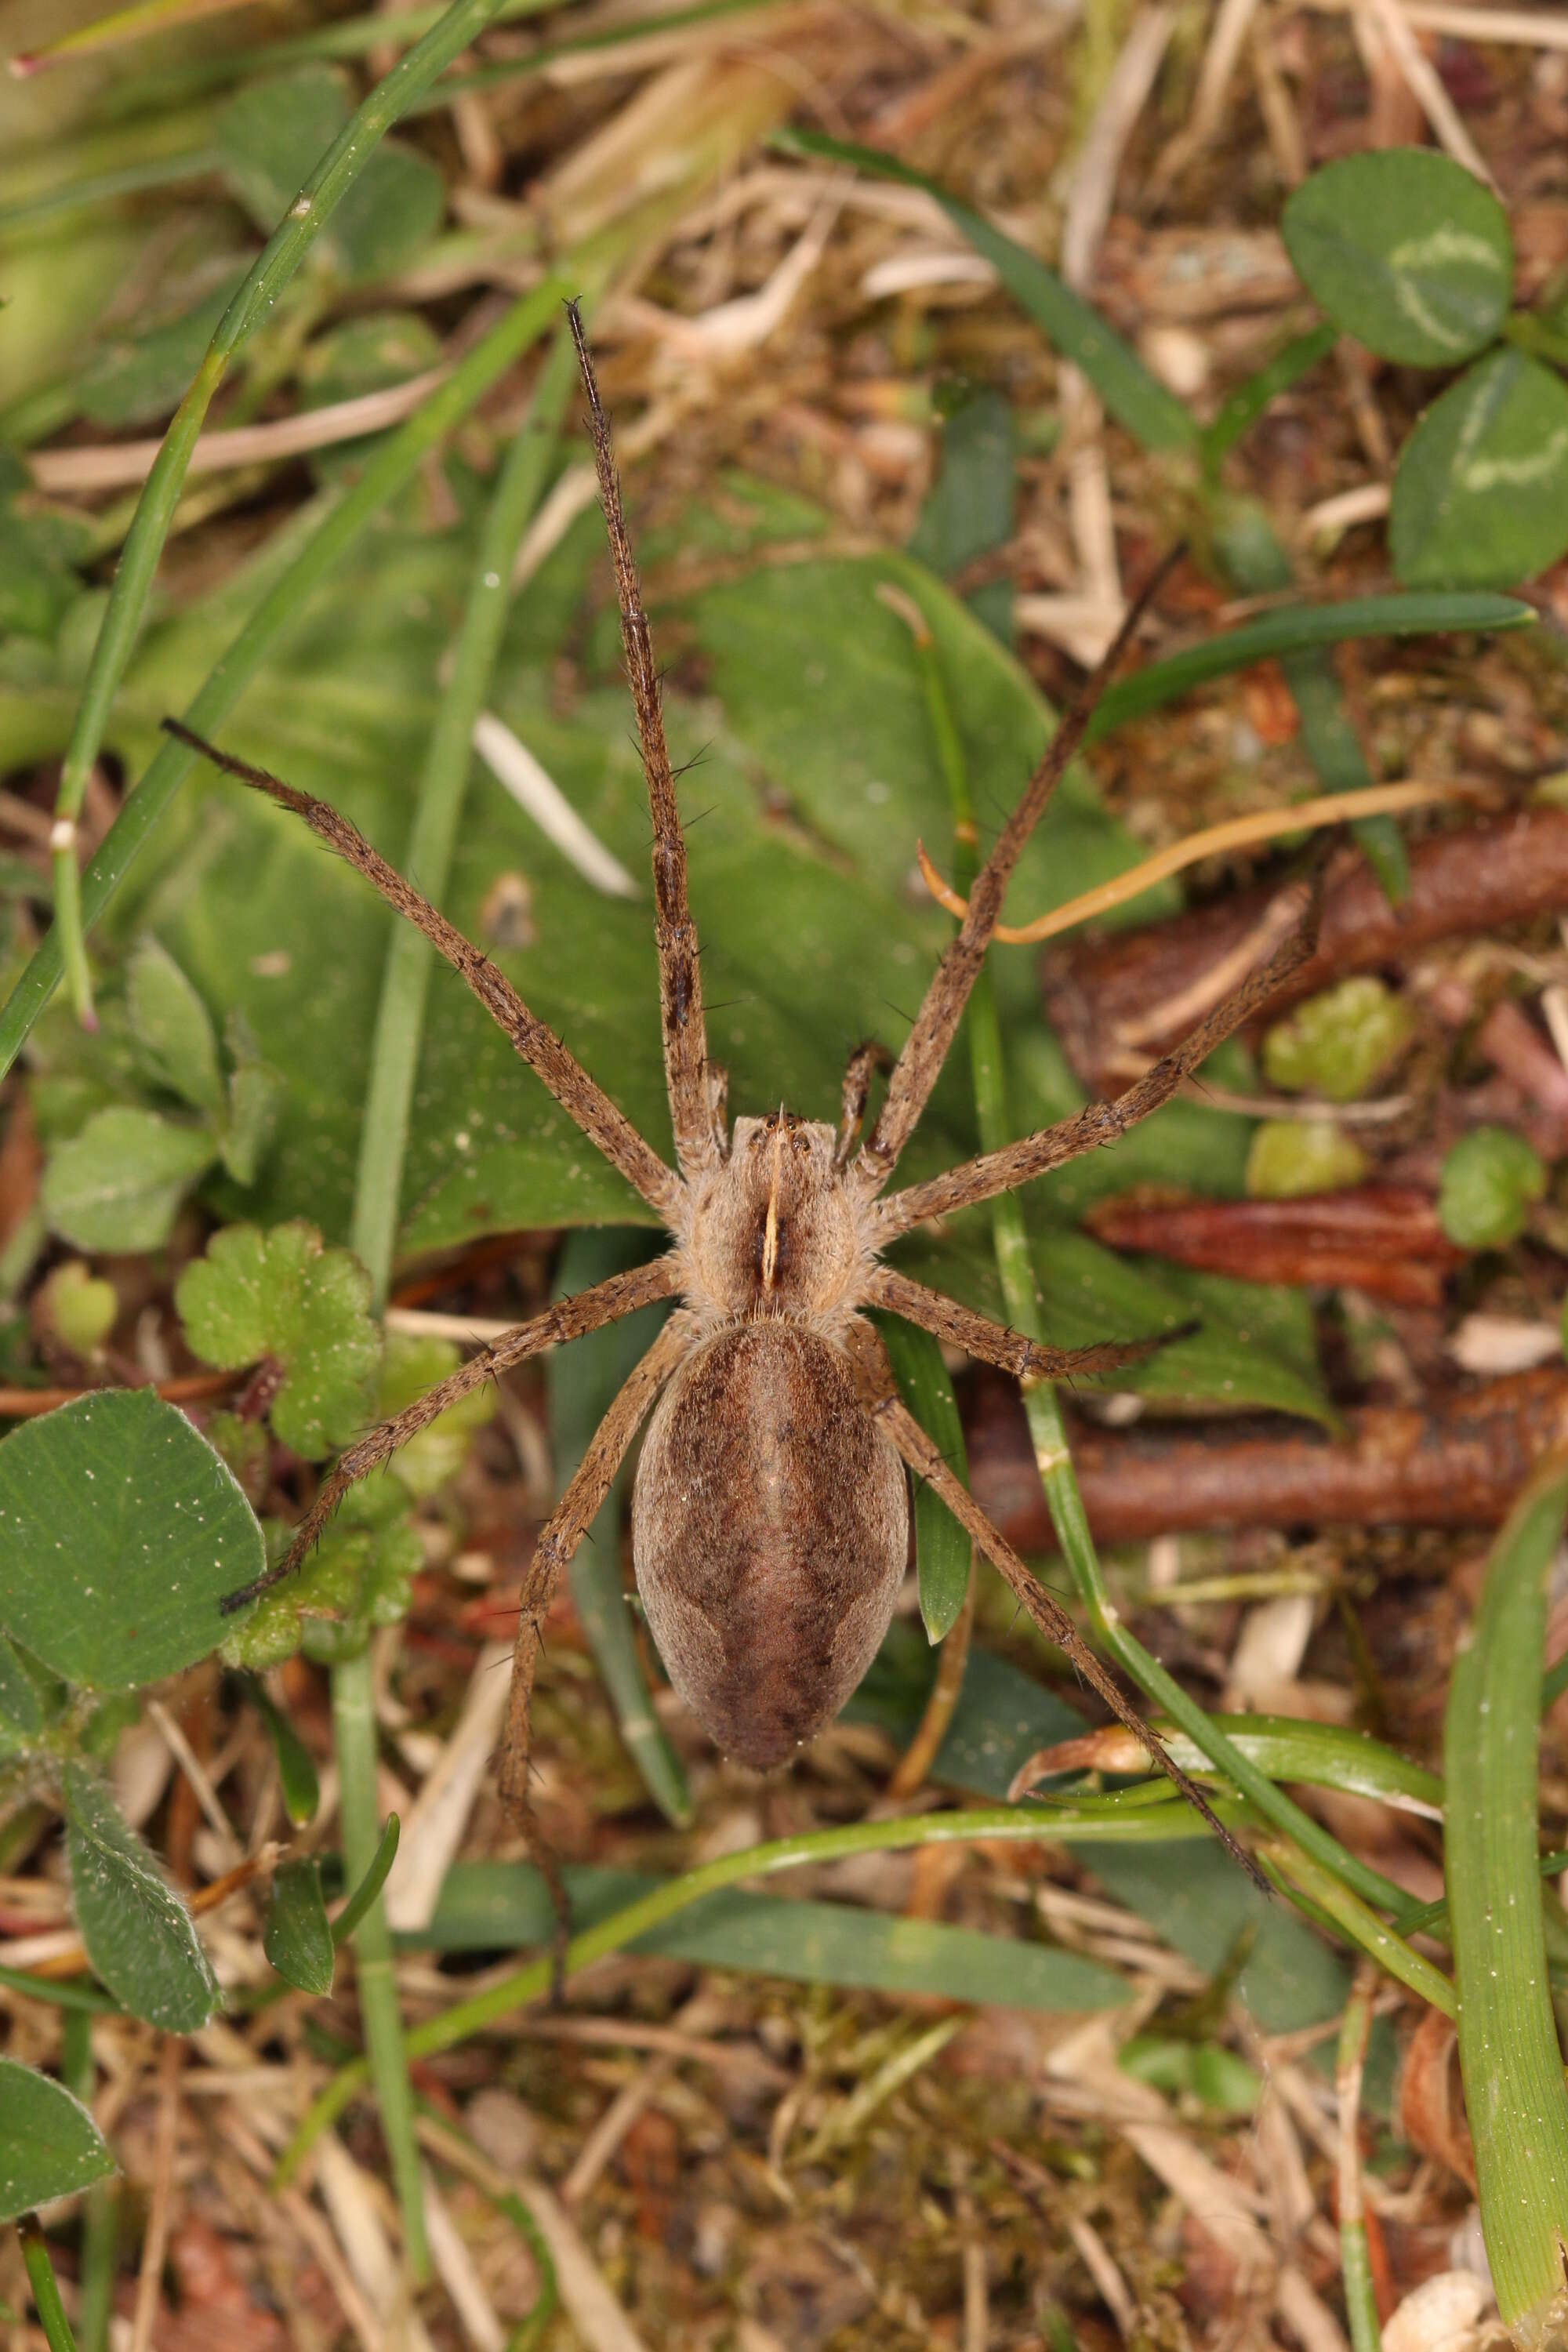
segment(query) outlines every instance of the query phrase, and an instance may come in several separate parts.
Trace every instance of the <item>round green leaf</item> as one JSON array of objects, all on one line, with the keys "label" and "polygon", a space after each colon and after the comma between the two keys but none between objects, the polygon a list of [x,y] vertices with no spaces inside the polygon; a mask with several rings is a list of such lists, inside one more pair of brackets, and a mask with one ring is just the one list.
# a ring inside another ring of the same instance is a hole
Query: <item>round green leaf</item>
[{"label": "round green leaf", "polygon": [[58,2083],[9,2058],[0,2058],[0,2224],[58,2198],[78,2190],[115,2170],[113,2160],[86,2106]]},{"label": "round green leaf", "polygon": [[1512,292],[1513,248],[1506,215],[1498,201],[1466,169],[1434,151],[1395,149],[1354,154],[1325,166],[1293,193],[1284,209],[1280,226],[1292,263],[1315,298],[1338,325],[1384,358],[1417,365],[1451,367],[1485,348],[1499,331]]},{"label": "round green leaf", "polygon": [[134,2014],[168,2032],[191,2032],[207,2021],[218,2000],[217,1986],[187,1907],[162,1876],[150,1853],[120,1814],[106,1786],[84,1765],[71,1760],[64,1768],[62,1793],[67,1823],[66,1850],[75,1916],[94,1974]]},{"label": "round green leaf", "polygon": [[218,1601],[261,1572],[265,1563],[260,1529],[232,1474],[181,1412],[146,1390],[99,1391],[18,1428],[0,1444],[0,1623],[48,1666],[79,1686],[125,1690],[181,1670],[212,1651],[224,1627]]},{"label": "round green leaf", "polygon": [[1545,1192],[1546,1170],[1527,1139],[1510,1129],[1487,1126],[1477,1128],[1454,1145],[1444,1160],[1439,1185],[1439,1218],[1447,1238],[1465,1249],[1502,1248],[1523,1230],[1529,1205]]},{"label": "round green leaf", "polygon": [[1401,453],[1392,495],[1389,542],[1394,571],[1411,585],[1510,585],[1537,574],[1568,549],[1568,385],[1542,362],[1504,348],[1470,369],[1426,410]]}]

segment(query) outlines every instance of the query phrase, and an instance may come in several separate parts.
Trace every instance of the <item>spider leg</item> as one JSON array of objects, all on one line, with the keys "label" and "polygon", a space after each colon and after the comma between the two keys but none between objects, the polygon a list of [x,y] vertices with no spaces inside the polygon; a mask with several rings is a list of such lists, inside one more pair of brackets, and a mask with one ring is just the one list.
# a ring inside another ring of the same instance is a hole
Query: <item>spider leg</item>
[{"label": "spider leg", "polygon": [[624,1272],[554,1305],[485,1349],[395,1416],[374,1428],[339,1457],[297,1529],[286,1558],[247,1586],[226,1596],[219,1606],[230,1614],[294,1573],[315,1546],[345,1495],[354,1484],[380,1466],[442,1412],[507,1369],[551,1347],[574,1339],[679,1290],[679,1275],[673,1253]]},{"label": "spider leg", "polygon": [[868,1219],[877,1247],[881,1246],[922,1220],[944,1214],[1008,1191],[1102,1144],[1111,1143],[1168,1100],[1210,1053],[1270,998],[1315,951],[1321,900],[1321,877],[1310,886],[1293,884],[1279,899],[1275,933],[1286,929],[1284,941],[1178,1045],[1112,1101],[1089,1104],[1050,1127],[873,1204]]},{"label": "spider leg", "polygon": [[1216,1816],[1204,1794],[1173,1760],[1158,1738],[1114,1683],[1059,1603],[1045,1590],[973,1500],[928,1435],[898,1398],[889,1375],[886,1386],[867,1396],[868,1409],[908,1466],[931,1487],[1003,1577],[1040,1631],[1064,1652],[1073,1665],[1211,1827],[1223,1844],[1257,1884],[1268,1887],[1257,1865]]},{"label": "spider leg", "polygon": [[865,1115],[873,1073],[891,1070],[894,1059],[889,1049],[875,1040],[864,1042],[855,1049],[846,1068],[843,1084],[841,1118],[833,1161],[837,1169],[847,1166],[858,1138]]},{"label": "spider leg", "polygon": [[556,1981],[559,1991],[561,1964],[570,1929],[569,1913],[557,1860],[536,1826],[530,1787],[531,1705],[540,1648],[540,1633],[559,1578],[595,1518],[641,1424],[662,1386],[694,1343],[695,1319],[680,1312],[670,1318],[612,1401],[577,1470],[540,1535],[521,1588],[506,1725],[501,1744],[498,1779],[503,1807],[527,1842],[547,1882],[557,1918]]},{"label": "spider leg", "polygon": [[532,1014],[500,969],[384,861],[352,824],[329,804],[220,750],[175,719],[164,718],[163,729],[229,775],[267,794],[301,817],[315,834],[372,883],[387,902],[418,929],[458,974],[579,1129],[668,1223],[676,1216],[680,1181],[560,1040]]},{"label": "spider leg", "polygon": [[715,1148],[706,1076],[706,1045],[698,938],[689,905],[686,853],[662,718],[660,687],[622,504],[608,422],[604,412],[577,304],[569,302],[566,309],[584,386],[600,493],[616,581],[624,648],[637,719],[654,830],[653,870],[666,1076],[679,1164],[684,1177],[715,1167],[725,1155]]},{"label": "spider leg", "polygon": [[1196,1328],[1191,1321],[1157,1337],[1125,1342],[1108,1342],[1065,1349],[1051,1348],[1013,1331],[886,1266],[878,1265],[867,1280],[862,1294],[865,1303],[887,1309],[981,1360],[1010,1372],[1021,1380],[1060,1379],[1110,1371],[1141,1362]]},{"label": "spider leg", "polygon": [[1001,911],[1007,883],[1064,771],[1080,745],[1099,701],[1132,640],[1142,618],[1184,550],[1179,546],[1165,560],[1130,610],[1112,644],[1059,722],[1050,742],[974,881],[962,925],[942,958],[891,1075],[879,1119],[856,1160],[856,1173],[868,1192],[879,1192],[887,1181],[935,1086]]}]

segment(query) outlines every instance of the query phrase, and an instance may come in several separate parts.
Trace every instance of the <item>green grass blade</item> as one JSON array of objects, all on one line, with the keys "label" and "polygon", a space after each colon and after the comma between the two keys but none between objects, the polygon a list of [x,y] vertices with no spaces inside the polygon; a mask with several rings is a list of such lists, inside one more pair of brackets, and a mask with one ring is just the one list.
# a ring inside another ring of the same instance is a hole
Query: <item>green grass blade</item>
[{"label": "green grass blade", "polygon": [[19,2227],[25,2265],[39,2322],[49,2352],[77,2352],[76,2341],[66,2315],[44,2234],[36,2220],[27,2219]]},{"label": "green grass blade", "polygon": [[[519,300],[470,352],[425,404],[374,451],[356,482],[331,509],[268,592],[181,716],[198,733],[215,734],[260,667],[298,625],[309,597],[346,553],[377,511],[412,478],[423,459],[547,328],[571,288],[563,279],[550,279]],[[156,753],[82,877],[81,905],[86,924],[90,927],[107,908],[192,765],[195,755],[171,739]],[[37,950],[0,1014],[0,1075],[9,1068],[62,976],[63,962],[58,925]]]},{"label": "green grass blade", "polygon": [[[445,894],[470,767],[472,729],[486,701],[510,600],[510,580],[518,546],[541,498],[574,374],[574,352],[563,327],[557,333],[528,411],[502,463],[480,536],[478,556],[450,673],[426,751],[404,874],[415,888],[438,905]],[[390,1286],[410,1114],[434,951],[412,924],[399,923],[390,939],[374,1037],[350,1243],[371,1274],[374,1311],[384,1309]]]},{"label": "green grass blade", "polygon": [[[1120,1806],[1114,1799],[1088,1808],[1003,1807],[864,1822],[780,1840],[718,1858],[639,1897],[575,1935],[564,1956],[567,1977],[660,1927],[703,1897],[751,1879],[866,1853],[984,1839],[1057,1843],[1124,1836],[1133,1842],[1207,1836],[1202,1821],[1180,1801]],[[551,1986],[555,1959],[549,1954],[413,2029],[406,2041],[413,2058],[435,2056],[491,2026],[512,2011],[544,1997]],[[310,2108],[279,2162],[273,2179],[279,2189],[293,2179],[313,2145],[370,2080],[367,2061],[360,2057],[344,2065]]]},{"label": "green grass blade", "polygon": [[1226,395],[1212,423],[1203,430],[1201,439],[1204,465],[1208,474],[1215,475],[1226,454],[1250,428],[1276,397],[1288,389],[1331,351],[1338,339],[1339,328],[1326,321],[1289,342],[1283,349]]},{"label": "green grass blade", "polygon": [[1099,740],[1120,726],[1163,706],[1200,685],[1268,657],[1282,658],[1353,639],[1380,636],[1399,637],[1455,631],[1496,632],[1532,625],[1538,617],[1533,608],[1520,599],[1489,592],[1424,592],[1372,596],[1325,604],[1290,605],[1261,615],[1233,630],[1218,634],[1167,659],[1152,663],[1107,689],[1087,730],[1087,740]]},{"label": "green grass blade", "polygon": [[[938,1344],[931,1335],[891,1316],[879,1317],[877,1326],[904,1402],[964,1485],[968,1483],[963,1429],[953,1391]],[[946,1638],[963,1611],[972,1572],[973,1547],[969,1537],[933,1492],[923,1485],[917,1487],[914,1501],[917,1574],[921,1618],[929,1639],[934,1645]]]},{"label": "green grass blade", "polygon": [[848,164],[870,174],[920,189],[932,198],[974,249],[994,268],[1001,281],[1060,355],[1078,365],[1110,414],[1148,450],[1190,450],[1198,443],[1199,427],[1184,404],[1155,378],[1100,313],[1052,270],[932,180],[879,151],[807,131],[790,130],[775,133],[773,144],[787,152]]},{"label": "green grass blade", "polygon": [[[391,1935],[380,1890],[354,1930],[356,1988],[380,2118],[402,2215],[405,2258],[411,2279],[422,2285],[430,2274],[430,2263],[407,2054],[392,1956]],[[377,1746],[371,1657],[368,1648],[332,1667],[331,1678],[333,1748],[340,1772],[340,1817],[344,1868],[351,1884],[363,1882],[374,1867],[384,1844],[376,1788]]]},{"label": "green grass blade", "polygon": [[1560,2331],[1564,2302],[1563,2252],[1568,2245],[1568,2098],[1550,1990],[1537,1880],[1539,1706],[1548,1575],[1568,1511],[1568,1467],[1560,1454],[1531,1480],[1493,1546],[1477,1617],[1455,1665],[1446,1718],[1445,1778],[1450,1793],[1445,1861],[1458,1982],[1459,2053],[1475,2158],[1482,2228],[1500,2314],[1520,2344],[1543,2343]]},{"label": "green grass blade", "polygon": [[52,852],[56,891],[56,923],[66,972],[79,1017],[89,1016],[90,1001],[75,834],[89,774],[100,750],[112,703],[145,614],[155,572],[202,424],[233,353],[274,304],[374,149],[409,105],[494,16],[501,0],[455,0],[437,24],[372,90],[334,141],[229,304],[164,439],[142,491],[103,616],[65,759],[56,804],[56,824],[62,834]]}]

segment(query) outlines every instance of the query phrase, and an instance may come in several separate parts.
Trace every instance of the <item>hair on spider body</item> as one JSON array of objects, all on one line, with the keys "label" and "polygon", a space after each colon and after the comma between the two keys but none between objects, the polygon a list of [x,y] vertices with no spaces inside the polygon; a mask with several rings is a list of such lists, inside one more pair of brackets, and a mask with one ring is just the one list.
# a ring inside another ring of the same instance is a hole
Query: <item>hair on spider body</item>
[{"label": "hair on spider body", "polygon": [[[922,1220],[1006,1192],[1118,1135],[1157,1107],[1311,952],[1311,904],[1290,937],[1181,1045],[1120,1096],[900,1192],[888,1183],[936,1083],[997,920],[1006,883],[1163,572],[1066,717],[998,836],[896,1058],[868,1043],[850,1055],[837,1128],[778,1110],[729,1123],[725,1072],[708,1059],[699,947],[658,687],[605,416],[575,306],[568,306],[584,386],[649,803],[664,1062],[677,1164],[667,1163],[527,1005],[498,966],[395,872],[335,810],[166,722],[177,737],[295,813],[420,929],[460,976],[574,1123],[654,1211],[672,1238],[667,1254],[562,1301],[485,1349],[340,1457],[298,1529],[288,1557],[236,1603],[299,1567],[345,1492],[458,1398],[515,1364],[661,1299],[677,1307],[616,1396],[538,1540],[523,1581],[500,1779],[503,1801],[534,1842],[559,1900],[559,1883],[533,1830],[529,1788],[530,1712],[541,1629],[554,1587],[647,1421],[633,1495],[633,1560],[650,1626],[675,1685],[722,1749],[751,1767],[775,1768],[838,1712],[879,1646],[906,1564],[909,1472],[932,1486],[1046,1633],[1256,1877],[1258,1874],[1049,1594],[987,1519],[900,1398],[867,1307],[884,1309],[1020,1378],[1061,1378],[1139,1361],[1158,1341],[1053,1350],[934,1293],[883,1263],[886,1246]],[[888,1072],[879,1113],[861,1139],[871,1079]]]}]

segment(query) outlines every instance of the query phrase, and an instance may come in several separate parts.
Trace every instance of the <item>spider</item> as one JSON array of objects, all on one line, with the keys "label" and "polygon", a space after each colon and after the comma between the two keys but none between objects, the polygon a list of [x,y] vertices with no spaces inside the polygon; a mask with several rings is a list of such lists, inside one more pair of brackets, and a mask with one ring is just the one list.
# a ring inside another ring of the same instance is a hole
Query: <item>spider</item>
[{"label": "spider", "polygon": [[[779,1767],[839,1712],[882,1643],[907,1563],[909,1471],[930,1484],[1031,1616],[1244,1863],[1234,1842],[1084,1642],[1068,1615],[993,1526],[900,1398],[867,1307],[885,1309],[1027,1382],[1110,1370],[1147,1354],[1150,1342],[1056,1350],[1006,1329],[893,1270],[881,1254],[912,1226],[1008,1191],[1120,1135],[1155,1108],[1311,951],[1310,918],[1183,1043],[1120,1096],[905,1191],[887,1190],[950,1050],[1017,861],[1134,631],[1152,587],[1064,719],[989,854],[897,1058],[864,1045],[849,1059],[837,1127],[785,1109],[728,1120],[726,1075],[707,1055],[699,946],[657,673],[603,407],[576,305],[571,305],[649,800],[664,1062],[677,1165],[667,1164],[485,955],[410,887],[332,807],[164,722],[183,741],[292,811],[424,933],[470,989],[582,1132],[657,1213],[671,1240],[664,1255],[562,1301],[505,1336],[344,1453],[325,1478],[283,1561],[223,1605],[235,1609],[300,1567],[347,1490],[458,1398],[510,1367],[658,1300],[679,1302],[616,1397],[537,1543],[523,1583],[499,1779],[504,1805],[536,1849],[529,1788],[530,1709],[542,1622],[554,1588],[647,1420],[632,1507],[635,1577],[669,1680],[724,1753],[760,1771]],[[880,1109],[861,1140],[874,1072],[888,1072]]]}]

